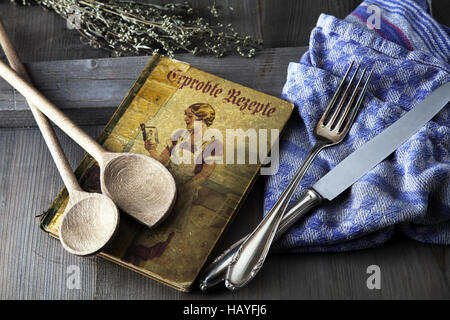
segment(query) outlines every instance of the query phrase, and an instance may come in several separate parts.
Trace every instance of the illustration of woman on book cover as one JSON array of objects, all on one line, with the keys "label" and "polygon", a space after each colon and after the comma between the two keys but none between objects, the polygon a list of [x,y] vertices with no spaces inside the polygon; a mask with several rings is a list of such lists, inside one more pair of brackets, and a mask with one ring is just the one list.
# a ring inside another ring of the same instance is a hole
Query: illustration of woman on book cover
[{"label": "illustration of woman on book cover", "polygon": [[169,170],[174,176],[177,186],[178,198],[173,211],[180,213],[188,210],[197,194],[199,187],[203,185],[210,177],[216,166],[216,161],[222,160],[222,143],[213,136],[207,138],[204,134],[213,123],[216,115],[214,108],[210,104],[204,103],[196,103],[191,105],[184,111],[186,128],[175,131],[167,142],[166,147],[159,155],[156,150],[157,144],[157,135],[149,136],[145,141],[145,147],[151,156],[167,166]]}]

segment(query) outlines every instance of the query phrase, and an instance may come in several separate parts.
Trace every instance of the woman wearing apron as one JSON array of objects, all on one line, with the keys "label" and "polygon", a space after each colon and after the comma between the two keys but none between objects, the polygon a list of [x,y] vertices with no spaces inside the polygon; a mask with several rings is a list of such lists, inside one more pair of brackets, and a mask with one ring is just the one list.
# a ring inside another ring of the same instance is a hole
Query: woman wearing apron
[{"label": "woman wearing apron", "polygon": [[185,116],[186,129],[177,130],[168,141],[165,149],[159,155],[156,151],[156,144],[150,140],[145,140],[145,147],[149,152],[150,156],[158,160],[167,167],[174,177],[177,184],[177,200],[173,209],[175,214],[181,214],[187,211],[191,206],[193,201],[197,195],[199,189],[208,179],[214,170],[216,165],[215,161],[221,160],[222,147],[221,142],[212,137],[208,139],[204,139],[204,134],[212,124],[215,118],[215,111],[211,105],[204,103],[197,103],[188,107],[184,112]]}]

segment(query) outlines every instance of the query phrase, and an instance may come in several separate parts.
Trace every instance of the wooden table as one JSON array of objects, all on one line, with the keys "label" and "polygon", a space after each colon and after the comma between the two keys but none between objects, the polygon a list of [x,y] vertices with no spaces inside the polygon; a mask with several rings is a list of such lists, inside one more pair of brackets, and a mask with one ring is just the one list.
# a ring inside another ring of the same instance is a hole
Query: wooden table
[{"label": "wooden table", "polygon": [[[252,284],[234,294],[222,288],[206,294],[197,291],[187,294],[179,292],[97,257],[82,258],[73,256],[62,250],[60,243],[39,229],[37,214],[46,210],[63,185],[39,132],[25,108],[21,97],[8,92],[6,83],[0,82],[0,299],[278,299],[351,299],[450,298],[450,248],[443,246],[422,244],[397,235],[388,243],[378,248],[354,252],[326,254],[272,254]],[[81,45],[76,32],[67,29],[62,19],[37,7],[19,8],[3,1],[0,5],[0,14],[12,37],[23,60],[27,62],[38,87],[54,100],[93,137],[97,136],[122,95],[120,91],[100,103],[89,100],[88,87],[99,83],[126,91],[148,57],[136,57],[108,59],[109,53]],[[225,2],[235,10],[225,10],[223,20],[234,24],[236,29],[264,40],[265,48],[257,58],[248,60],[235,56],[220,59],[182,55],[176,57],[212,73],[274,95],[280,95],[288,62],[298,60],[308,43],[309,34],[321,11],[344,18],[360,1],[311,0],[305,1],[233,1]],[[262,208],[263,179],[257,182],[231,228],[217,249],[217,253],[245,234],[259,221]],[[84,154],[82,150],[57,129],[58,135],[73,167],[77,165]],[[369,265],[378,265],[381,269],[381,290],[369,290],[366,285]],[[441,23],[450,25],[450,17],[446,16],[450,2],[434,0],[435,17]],[[71,271],[70,266],[78,266],[81,272],[81,289],[69,289],[66,283]],[[206,12],[205,6],[213,1],[190,1],[201,12]],[[99,106],[88,116],[81,116],[78,108],[85,109],[95,104]],[[105,70],[114,70],[107,79],[98,77]],[[70,87],[63,71],[71,68]],[[130,65],[126,73],[120,74],[124,64]]]}]

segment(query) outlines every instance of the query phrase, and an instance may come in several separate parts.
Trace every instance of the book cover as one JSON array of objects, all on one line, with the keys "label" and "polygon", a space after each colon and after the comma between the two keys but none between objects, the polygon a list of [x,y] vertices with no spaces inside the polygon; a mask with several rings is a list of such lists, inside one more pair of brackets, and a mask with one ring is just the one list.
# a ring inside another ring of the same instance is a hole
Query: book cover
[{"label": "book cover", "polygon": [[[106,149],[113,152],[135,152],[153,157],[165,165],[174,177],[177,185],[177,200],[169,216],[154,228],[148,228],[122,212],[119,230],[111,244],[98,255],[182,291],[189,291],[214,247],[241,204],[258,175],[268,153],[277,142],[276,138],[286,123],[293,109],[293,104],[277,98],[251,89],[202,71],[183,62],[156,55],[149,62],[97,140]],[[86,154],[75,172],[84,190],[92,192],[101,192],[98,165],[92,157]],[[60,220],[68,200],[68,194],[64,187],[41,220],[41,228],[57,238]]]}]

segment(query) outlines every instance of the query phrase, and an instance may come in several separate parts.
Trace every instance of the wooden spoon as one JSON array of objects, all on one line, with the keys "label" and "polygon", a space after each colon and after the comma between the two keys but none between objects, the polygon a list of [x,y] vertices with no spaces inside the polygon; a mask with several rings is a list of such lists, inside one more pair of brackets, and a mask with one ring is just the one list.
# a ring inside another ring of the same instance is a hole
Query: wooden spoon
[{"label": "wooden spoon", "polygon": [[[80,187],[74,175],[51,126],[46,117],[41,113],[29,102],[30,108],[46,142],[63,180],[69,193],[70,198],[63,214],[59,230],[59,237],[62,244],[65,249],[73,254],[80,255],[87,255],[95,253],[108,244],[115,233],[119,222],[119,212],[112,200],[105,195],[85,192]],[[0,44],[4,51],[11,66],[26,79],[31,83],[30,79],[14,48],[1,20],[0,21]]]},{"label": "wooden spoon", "polygon": [[100,167],[100,179],[102,192],[113,200],[116,205],[136,219],[149,227],[153,227],[164,219],[170,211],[175,201],[176,195],[176,187],[175,182],[171,174],[160,162],[148,156],[134,153],[117,153],[107,152],[93,139],[77,126],[46,98],[4,63],[0,61],[0,75],[39,109],[43,113],[91,155],[96,159]]}]

